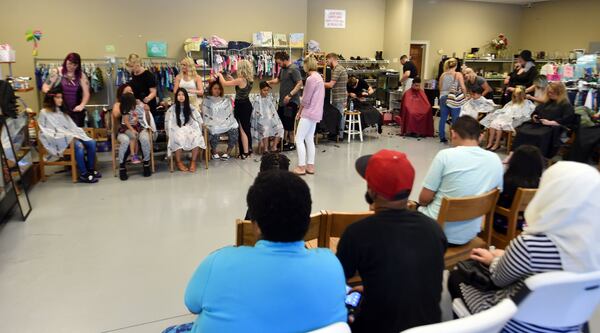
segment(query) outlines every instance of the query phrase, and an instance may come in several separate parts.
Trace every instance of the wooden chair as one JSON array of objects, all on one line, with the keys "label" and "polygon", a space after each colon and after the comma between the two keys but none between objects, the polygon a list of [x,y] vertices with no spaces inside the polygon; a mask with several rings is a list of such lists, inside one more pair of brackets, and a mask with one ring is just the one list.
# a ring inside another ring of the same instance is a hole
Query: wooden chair
[{"label": "wooden chair", "polygon": [[[205,163],[205,169],[208,169],[209,165],[210,156],[209,153],[210,148],[210,144],[208,141],[208,132],[207,128],[203,125],[203,134],[206,147],[206,149],[201,149],[204,151]],[[171,173],[175,172],[174,171],[174,152],[170,155],[169,162],[169,168]],[[200,160],[202,160],[202,153],[198,155],[200,155]]]},{"label": "wooden chair", "polygon": [[[111,121],[109,127],[111,134],[111,153],[113,172],[114,177],[117,177],[119,165],[117,161],[118,155],[118,146],[119,144],[117,139],[119,126],[120,126],[120,117],[116,117],[111,113]],[[152,173],[155,173],[154,146],[153,134],[151,129],[147,129],[150,139],[150,158]]]},{"label": "wooden chair", "polygon": [[[206,137],[207,139],[207,143],[206,141],[207,147],[207,153],[209,157],[210,159],[212,155],[212,148],[211,148],[209,140],[210,138],[208,130],[207,131]],[[232,151],[232,156],[230,157],[239,157],[240,153],[239,147],[239,143],[236,143]],[[226,133],[224,133],[219,135],[219,143],[228,143],[228,137]]]},{"label": "wooden chair", "polygon": [[63,158],[57,161],[46,161],[45,158],[48,154],[40,139],[40,130],[37,121],[35,121],[36,138],[39,154],[40,181],[46,182],[48,176],[45,173],[45,166],[66,166],[71,168],[72,183],[77,183],[78,179],[78,173],[77,164],[75,158],[75,153],[74,140],[71,141],[68,148],[67,147],[63,153]]},{"label": "wooden chair", "polygon": [[[324,242],[320,237],[325,226],[325,221],[324,216],[321,212],[311,215],[310,220],[309,228],[304,238],[307,248],[323,247]],[[252,222],[245,220],[238,219],[236,222],[236,246],[254,246],[258,240],[258,239],[254,232]]]},{"label": "wooden chair", "polygon": [[374,214],[372,211],[360,212],[353,213],[347,212],[339,212],[325,211],[327,221],[324,229],[322,237],[324,241],[323,247],[329,248],[335,253],[337,250],[337,245],[342,234],[348,226],[356,222]]},{"label": "wooden chair", "polygon": [[[360,212],[354,213],[325,211],[326,222],[325,227],[321,238],[324,240],[323,247],[328,248],[333,252],[336,253],[340,237],[348,226],[363,219],[373,215],[373,211]],[[358,285],[363,283],[358,273],[347,281],[349,285]]]},{"label": "wooden chair", "polygon": [[517,228],[517,223],[520,213],[524,212],[529,203],[533,198],[537,191],[537,189],[518,188],[516,192],[510,208],[500,207],[502,206],[496,206],[495,213],[505,217],[507,219],[508,225],[506,234],[498,232],[492,229],[492,244],[498,248],[503,249],[510,243],[510,241],[520,234],[520,232]]},{"label": "wooden chair", "polygon": [[437,220],[439,225],[443,228],[445,223],[459,222],[484,216],[484,222],[483,239],[479,236],[464,245],[450,248],[446,251],[445,258],[446,268],[450,269],[455,266],[458,262],[469,259],[471,250],[475,248],[486,248],[491,242],[493,217],[494,209],[500,193],[497,188],[481,195],[459,198],[443,198]]}]

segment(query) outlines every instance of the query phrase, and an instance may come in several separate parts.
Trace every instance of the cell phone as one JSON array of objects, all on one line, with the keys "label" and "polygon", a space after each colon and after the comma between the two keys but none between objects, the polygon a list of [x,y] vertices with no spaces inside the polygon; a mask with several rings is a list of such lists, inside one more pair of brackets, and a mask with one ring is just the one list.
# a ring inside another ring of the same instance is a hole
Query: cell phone
[{"label": "cell phone", "polygon": [[[362,295],[358,290],[346,295],[345,303],[348,308],[355,309],[359,307],[362,297]],[[346,286],[346,293],[350,292],[353,289],[348,286]]]}]

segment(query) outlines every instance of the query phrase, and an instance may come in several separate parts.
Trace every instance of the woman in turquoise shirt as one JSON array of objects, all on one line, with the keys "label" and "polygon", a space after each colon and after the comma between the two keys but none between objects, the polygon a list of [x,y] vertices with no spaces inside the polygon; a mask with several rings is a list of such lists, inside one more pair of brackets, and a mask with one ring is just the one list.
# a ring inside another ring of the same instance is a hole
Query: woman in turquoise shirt
[{"label": "woman in turquoise shirt", "polygon": [[[247,200],[250,216],[261,239],[254,247],[226,247],[211,253],[199,266],[188,285],[185,296],[185,304],[192,313],[199,314],[190,332],[262,332],[306,332],[347,320],[347,311],[345,305],[345,282],[343,270],[335,255],[328,249],[305,249],[303,238],[308,229],[311,209],[310,189],[303,180],[287,171],[274,170],[260,173],[249,190]],[[164,332],[182,332],[182,327],[173,327]]]}]

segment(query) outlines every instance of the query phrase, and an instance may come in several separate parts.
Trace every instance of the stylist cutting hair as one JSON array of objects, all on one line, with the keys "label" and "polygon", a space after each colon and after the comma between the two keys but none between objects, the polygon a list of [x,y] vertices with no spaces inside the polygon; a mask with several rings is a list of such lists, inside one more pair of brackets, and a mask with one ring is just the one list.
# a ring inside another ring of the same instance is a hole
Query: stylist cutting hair
[{"label": "stylist cutting hair", "polygon": [[132,77],[129,83],[133,90],[136,99],[140,100],[145,104],[147,104],[153,114],[155,113],[157,106],[156,98],[157,94],[157,84],[153,74],[143,67],[139,55],[133,53],[129,55],[126,65],[131,71]]},{"label": "stylist cutting hair", "polygon": [[44,83],[42,87],[42,92],[47,93],[54,87],[61,86],[62,90],[62,94],[66,111],[78,127],[84,127],[85,117],[85,107],[88,102],[90,97],[89,82],[86,76],[82,75],[81,62],[81,56],[77,53],[70,53],[64,58],[61,75],[50,75]]}]

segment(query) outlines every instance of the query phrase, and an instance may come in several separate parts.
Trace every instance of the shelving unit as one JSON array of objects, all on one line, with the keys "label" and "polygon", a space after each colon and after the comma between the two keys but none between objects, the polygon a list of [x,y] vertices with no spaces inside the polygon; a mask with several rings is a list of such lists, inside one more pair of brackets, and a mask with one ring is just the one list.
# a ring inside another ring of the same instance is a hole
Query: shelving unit
[{"label": "shelving unit", "polygon": [[464,59],[464,64],[473,69],[477,73],[481,74],[483,71],[483,76],[486,80],[493,90],[493,98],[496,103],[500,103],[502,97],[504,77],[499,77],[499,75],[505,75],[513,71],[515,59]]}]

